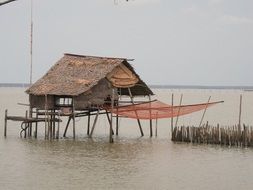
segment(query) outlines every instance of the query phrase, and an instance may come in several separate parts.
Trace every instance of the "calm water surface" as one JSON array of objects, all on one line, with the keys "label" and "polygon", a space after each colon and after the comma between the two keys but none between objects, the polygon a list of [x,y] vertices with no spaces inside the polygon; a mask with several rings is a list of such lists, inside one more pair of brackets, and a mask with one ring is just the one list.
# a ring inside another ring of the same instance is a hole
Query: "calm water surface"
[{"label": "calm water surface", "polygon": [[[220,189],[253,189],[253,148],[236,148],[207,145],[197,145],[176,143],[170,142],[170,119],[158,120],[158,137],[149,138],[149,127],[148,122],[142,122],[145,135],[141,139],[136,120],[120,119],[119,136],[114,139],[114,144],[108,144],[108,124],[106,118],[100,117],[98,121],[98,125],[94,132],[94,138],[90,139],[85,135],[86,129],[86,119],[77,119],[77,127],[78,139],[72,140],[71,136],[71,126],[66,139],[47,141],[43,139],[44,126],[40,124],[39,139],[23,139],[19,137],[20,125],[14,122],[8,122],[8,138],[3,138],[4,111],[7,107],[11,115],[24,115],[26,107],[17,105],[18,102],[26,103],[28,98],[24,93],[22,88],[0,88],[0,117],[1,121],[0,126],[0,189],[128,189],[184,189],[189,190],[203,189],[207,190]],[[208,110],[204,121],[213,124],[219,123],[226,125],[236,124],[238,120],[239,95],[243,93],[243,106],[242,119],[244,123],[253,125],[253,93],[234,90],[163,90],[155,89],[156,98],[168,103],[171,101],[171,92],[175,97],[175,104],[179,103],[180,93],[184,94],[183,103],[188,104],[204,102],[211,96],[213,101],[224,100],[225,103],[213,107]],[[179,118],[179,124],[198,125],[202,114],[199,112],[186,117]],[[61,125],[61,136],[66,123],[66,119]]]}]

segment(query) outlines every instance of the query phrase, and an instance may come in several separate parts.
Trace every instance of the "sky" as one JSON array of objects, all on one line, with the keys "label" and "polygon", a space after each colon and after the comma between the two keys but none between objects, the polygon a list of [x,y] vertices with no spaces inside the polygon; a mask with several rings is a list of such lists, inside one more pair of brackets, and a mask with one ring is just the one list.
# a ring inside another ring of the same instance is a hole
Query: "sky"
[{"label": "sky", "polygon": [[[130,0],[126,2],[122,0],[77,0],[73,1],[51,0],[33,0],[33,82],[42,77],[53,64],[62,57],[64,53],[130,58],[135,60],[131,63],[141,77],[147,84],[164,85],[249,86],[253,86],[253,0],[247,0]],[[30,12],[31,0],[19,0],[0,7],[0,83],[29,83],[30,45]]]}]

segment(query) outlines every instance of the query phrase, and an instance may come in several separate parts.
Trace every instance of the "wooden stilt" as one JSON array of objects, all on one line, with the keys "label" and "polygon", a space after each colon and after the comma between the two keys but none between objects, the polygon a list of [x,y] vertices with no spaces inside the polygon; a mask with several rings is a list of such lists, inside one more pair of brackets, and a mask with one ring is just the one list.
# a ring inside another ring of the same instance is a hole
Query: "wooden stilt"
[{"label": "wooden stilt", "polygon": [[75,139],[75,110],[74,97],[72,99],[72,103],[73,117],[73,139]]},{"label": "wooden stilt", "polygon": [[90,131],[90,110],[88,113],[88,117],[87,130],[87,135],[89,135]]},{"label": "wooden stilt", "polygon": [[[109,127],[111,125],[111,121],[108,111],[106,111],[107,121],[108,119]],[[114,135],[114,131],[112,127],[112,135]]]},{"label": "wooden stilt", "polygon": [[[29,124],[25,123],[25,133],[24,138],[28,137],[27,136],[27,129],[30,127],[26,126]],[[28,115],[28,111],[26,111],[26,115],[25,116],[27,120]]]},{"label": "wooden stilt", "polygon": [[[111,111],[111,115],[110,122],[111,120],[110,125],[109,140],[110,143],[113,143],[113,136],[112,138],[113,132],[113,112]],[[112,111],[114,107],[114,88],[112,88],[111,103],[111,109]]]},{"label": "wooden stilt", "polygon": [[[38,122],[35,123],[35,128],[34,137],[37,138],[38,126]],[[38,119],[38,109],[36,109],[36,119]]]},{"label": "wooden stilt", "polygon": [[8,136],[7,135],[7,117],[8,111],[6,108],[5,113],[5,117],[4,130],[4,137]]},{"label": "wooden stilt", "polygon": [[157,138],[157,130],[158,122],[158,118],[156,116],[156,122],[155,135]]},{"label": "wooden stilt", "polygon": [[210,102],[211,97],[210,95],[208,100],[204,111],[200,122],[199,127],[201,126],[206,112],[208,105],[209,101]]},{"label": "wooden stilt", "polygon": [[[27,124],[29,125],[29,137],[32,137],[32,123]],[[29,118],[32,118],[33,112],[33,110],[30,104],[29,111]]]},{"label": "wooden stilt", "polygon": [[152,115],[151,104],[151,97],[149,94],[149,98],[150,104],[149,102],[150,106],[150,111],[149,109],[150,117],[150,137],[154,136],[153,135],[152,124],[152,117],[151,119]]},{"label": "wooden stilt", "polygon": [[[145,136],[144,135],[141,125],[140,120],[138,118],[138,114],[136,110],[135,109],[135,113],[137,117],[137,121],[141,134],[141,136]],[[129,87],[128,90],[129,94],[132,104],[134,105],[133,97],[131,91]]]},{"label": "wooden stilt", "polygon": [[116,136],[118,136],[119,126],[119,117],[117,113],[116,118]]},{"label": "wooden stilt", "polygon": [[176,118],[175,127],[177,127],[178,120],[180,112],[180,109],[182,104],[183,94],[181,94],[180,99],[180,101],[179,106],[180,106],[178,110],[177,117]]},{"label": "wooden stilt", "polygon": [[53,139],[57,138],[56,137],[56,135],[55,126],[56,128],[55,123],[56,115],[55,114],[55,110],[53,110],[53,122],[52,120],[53,124]]},{"label": "wooden stilt", "polygon": [[173,114],[175,113],[173,113],[174,99],[174,95],[172,92],[172,96],[171,99],[172,97],[171,102],[172,110],[171,123],[171,135],[172,137],[173,129]]},{"label": "wooden stilt", "polygon": [[72,118],[70,115],[66,125],[64,132],[63,137],[66,137],[66,135],[70,122]]},{"label": "wooden stilt", "polygon": [[90,132],[89,137],[91,138],[95,128],[96,124],[100,111],[98,108],[98,110],[94,120],[92,128]]},{"label": "wooden stilt", "polygon": [[56,138],[59,139],[59,135],[60,125],[60,112],[58,110],[58,122],[56,123],[58,123],[57,127]]},{"label": "wooden stilt", "polygon": [[242,95],[240,95],[239,109],[239,120],[238,123],[240,129],[241,127],[241,119],[242,105]]}]

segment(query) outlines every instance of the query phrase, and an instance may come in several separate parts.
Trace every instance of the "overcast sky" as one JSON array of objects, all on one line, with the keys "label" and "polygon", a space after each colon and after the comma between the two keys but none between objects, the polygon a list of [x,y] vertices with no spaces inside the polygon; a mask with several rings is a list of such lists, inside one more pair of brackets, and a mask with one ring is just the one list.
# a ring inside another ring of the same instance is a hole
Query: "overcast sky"
[{"label": "overcast sky", "polygon": [[[121,0],[115,5],[115,0],[77,0],[73,1],[53,0],[34,0],[34,74],[33,81],[38,79],[59,59],[67,52],[77,54],[132,58],[136,60],[131,62],[141,77],[149,84],[192,85],[253,85],[253,0],[134,0],[127,2]],[[0,82],[29,82],[29,61],[30,13],[30,0],[19,0],[0,7]]]}]

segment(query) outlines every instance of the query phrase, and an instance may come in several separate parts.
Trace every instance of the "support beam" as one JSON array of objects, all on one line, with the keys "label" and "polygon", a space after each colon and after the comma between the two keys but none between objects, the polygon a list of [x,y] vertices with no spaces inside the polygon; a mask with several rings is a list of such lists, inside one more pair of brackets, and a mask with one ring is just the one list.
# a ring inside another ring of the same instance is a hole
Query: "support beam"
[{"label": "support beam", "polygon": [[73,119],[73,139],[75,139],[75,110],[74,97],[72,97],[72,105]]},{"label": "support beam", "polygon": [[[138,120],[138,115],[136,110],[135,109],[136,118],[137,116],[137,121],[141,134],[141,136],[145,136],[144,135],[141,125],[139,118]],[[131,91],[129,87],[128,90],[129,94],[132,104],[134,105],[133,97]]]},{"label": "support beam", "polygon": [[94,120],[92,128],[90,132],[89,137],[91,138],[95,128],[96,124],[99,114],[100,110],[98,109],[97,113]]},{"label": "support beam", "polygon": [[[37,138],[38,128],[38,122],[35,123],[35,128],[34,137]],[[36,119],[38,119],[38,109],[36,109]]]},{"label": "support beam", "polygon": [[151,116],[152,116],[151,103],[151,97],[149,94],[149,98],[150,104],[149,102],[150,106],[149,108],[151,109],[149,110],[150,116],[150,137],[154,136],[153,135],[152,125],[152,121]]},{"label": "support beam", "polygon": [[[111,121],[108,111],[106,111],[107,121],[108,119],[109,127],[111,125]],[[114,135],[114,131],[112,127],[112,135]]]},{"label": "support beam", "polygon": [[88,113],[88,117],[87,130],[87,135],[89,135],[90,131],[90,118],[91,114],[90,116],[90,110]]},{"label": "support beam", "polygon": [[66,137],[66,135],[70,122],[72,118],[70,115],[66,125],[64,132],[63,137]]},{"label": "support beam", "polygon": [[172,137],[173,129],[173,113],[174,99],[174,95],[172,92],[172,98],[171,96],[172,100],[171,98],[172,103],[171,101],[172,111],[171,124],[171,135]]}]

